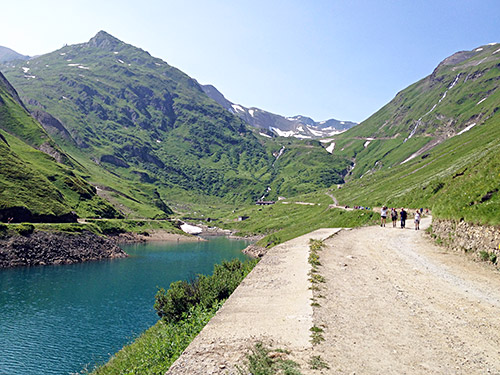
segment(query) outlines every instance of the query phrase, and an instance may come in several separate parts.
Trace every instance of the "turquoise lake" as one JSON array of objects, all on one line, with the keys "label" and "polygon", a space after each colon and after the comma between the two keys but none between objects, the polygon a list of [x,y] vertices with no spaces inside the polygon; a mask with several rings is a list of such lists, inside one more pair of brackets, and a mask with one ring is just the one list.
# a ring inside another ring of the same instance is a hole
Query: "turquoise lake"
[{"label": "turquoise lake", "polygon": [[0,270],[0,375],[73,374],[107,361],[111,355],[157,321],[153,306],[157,287],[168,287],[171,282],[178,280],[188,280],[199,274],[211,274],[215,263],[236,258],[247,259],[240,251],[249,244],[245,241],[217,237],[204,241],[183,243],[169,242],[151,242],[143,244],[122,245],[123,249],[129,254],[130,258],[59,266],[49,266]]}]

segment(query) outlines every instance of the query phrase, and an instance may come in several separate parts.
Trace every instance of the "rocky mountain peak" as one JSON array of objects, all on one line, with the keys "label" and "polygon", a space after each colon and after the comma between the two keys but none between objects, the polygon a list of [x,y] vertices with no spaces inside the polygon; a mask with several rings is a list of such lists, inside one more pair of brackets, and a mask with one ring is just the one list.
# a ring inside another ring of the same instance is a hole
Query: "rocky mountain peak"
[{"label": "rocky mountain peak", "polygon": [[114,49],[121,44],[123,44],[123,42],[106,32],[101,30],[94,37],[89,40],[88,45],[92,47],[100,48],[105,49],[112,50]]}]

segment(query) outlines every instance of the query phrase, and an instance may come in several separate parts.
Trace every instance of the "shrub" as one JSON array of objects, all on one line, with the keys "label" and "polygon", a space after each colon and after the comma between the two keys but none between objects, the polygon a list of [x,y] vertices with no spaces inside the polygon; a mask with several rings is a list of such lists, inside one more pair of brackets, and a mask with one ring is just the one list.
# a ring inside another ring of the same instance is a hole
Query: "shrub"
[{"label": "shrub", "polygon": [[155,296],[155,309],[157,313],[164,321],[169,322],[179,321],[183,316],[192,306],[199,305],[205,308],[210,308],[215,304],[229,297],[230,295],[256,264],[258,260],[249,260],[244,263],[237,259],[230,261],[225,261],[221,264],[215,265],[213,274],[209,276],[200,275],[195,279],[189,282],[183,281],[178,281],[171,284],[169,290],[160,289]]},{"label": "shrub", "polygon": [[156,294],[154,307],[159,317],[168,322],[172,322],[179,321],[188,310],[198,302],[198,293],[196,283],[189,283],[185,281],[177,281],[170,284],[170,289],[166,292],[162,287]]}]

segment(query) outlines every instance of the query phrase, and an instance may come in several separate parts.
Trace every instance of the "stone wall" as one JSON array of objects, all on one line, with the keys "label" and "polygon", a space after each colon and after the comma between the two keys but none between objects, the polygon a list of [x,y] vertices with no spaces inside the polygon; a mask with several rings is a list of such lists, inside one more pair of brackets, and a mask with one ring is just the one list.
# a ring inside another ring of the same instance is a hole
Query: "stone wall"
[{"label": "stone wall", "polygon": [[461,221],[434,219],[432,223],[432,236],[443,245],[451,249],[475,254],[480,257],[481,252],[486,252],[497,255],[497,259],[496,263],[500,264],[500,227],[477,225]]}]

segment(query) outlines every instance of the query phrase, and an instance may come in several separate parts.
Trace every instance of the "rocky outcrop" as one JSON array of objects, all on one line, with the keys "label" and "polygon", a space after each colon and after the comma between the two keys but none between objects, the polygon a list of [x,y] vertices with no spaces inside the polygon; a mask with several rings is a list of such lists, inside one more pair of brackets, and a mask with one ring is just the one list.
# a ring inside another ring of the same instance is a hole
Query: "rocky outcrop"
[{"label": "rocky outcrop", "polygon": [[264,256],[267,253],[268,249],[264,247],[253,244],[245,248],[242,252],[247,255],[256,258],[260,258]]},{"label": "rocky outcrop", "polygon": [[31,266],[57,264],[69,264],[95,260],[127,257],[127,254],[112,241],[87,231],[80,233],[61,233],[47,232],[39,231],[25,236],[19,235],[0,239],[0,268],[5,268],[23,266]]},{"label": "rocky outcrop", "polygon": [[118,167],[128,168],[131,166],[123,160],[113,155],[102,155],[100,159],[101,162],[106,162],[114,165]]},{"label": "rocky outcrop", "polygon": [[31,111],[32,116],[37,120],[50,135],[55,135],[73,143],[74,141],[70,133],[60,121],[56,118],[50,114],[38,108]]},{"label": "rocky outcrop", "polygon": [[[479,257],[483,254],[487,253],[496,255],[496,258],[500,258],[500,228],[492,226],[487,226],[477,225],[460,221],[434,219],[432,225],[432,236],[439,242],[450,249],[474,253]],[[497,259],[497,264],[500,262]]]}]

